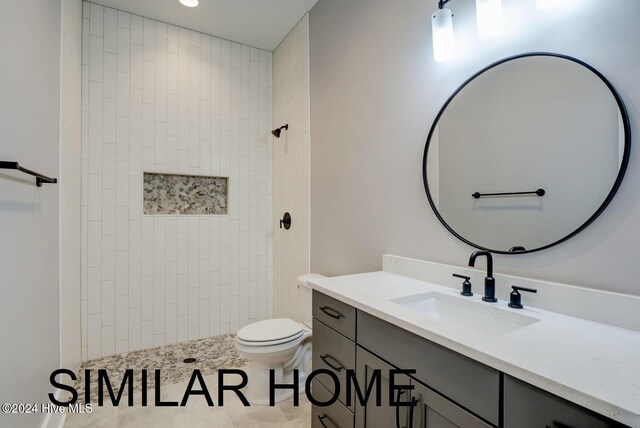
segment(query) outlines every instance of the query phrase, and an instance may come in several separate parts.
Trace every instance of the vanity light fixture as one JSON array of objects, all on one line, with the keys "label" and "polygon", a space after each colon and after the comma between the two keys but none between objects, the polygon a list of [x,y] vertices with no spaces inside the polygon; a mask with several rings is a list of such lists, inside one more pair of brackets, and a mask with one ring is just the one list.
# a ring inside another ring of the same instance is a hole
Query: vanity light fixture
[{"label": "vanity light fixture", "polygon": [[432,16],[432,32],[434,55],[435,62],[443,62],[452,59],[455,55],[455,49],[453,29],[453,15],[451,10],[443,7],[443,2],[439,2],[442,6]]},{"label": "vanity light fixture", "polygon": [[199,5],[199,1],[197,0],[179,0],[179,2],[183,5],[187,7],[193,8]]},{"label": "vanity light fixture", "polygon": [[480,39],[489,39],[499,36],[503,31],[503,23],[502,0],[476,0],[476,9],[478,33]]},{"label": "vanity light fixture", "polygon": [[547,10],[552,9],[559,6],[560,5],[565,1],[563,0],[536,0],[536,6],[538,10]]},{"label": "vanity light fixture", "polygon": [[[444,6],[451,0],[439,0],[438,5],[438,9],[432,16],[432,27],[434,58],[436,62],[443,62],[452,59],[455,55],[455,50],[453,30],[453,12]],[[476,0],[476,9],[478,34],[481,39],[489,39],[500,35],[503,31],[503,23],[502,0]]]}]

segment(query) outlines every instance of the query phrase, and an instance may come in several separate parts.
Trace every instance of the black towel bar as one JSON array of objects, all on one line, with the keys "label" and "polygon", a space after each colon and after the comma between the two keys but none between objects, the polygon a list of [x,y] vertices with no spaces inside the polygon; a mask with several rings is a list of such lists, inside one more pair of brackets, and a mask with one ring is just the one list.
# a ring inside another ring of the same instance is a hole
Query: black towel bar
[{"label": "black towel bar", "polygon": [[539,189],[535,191],[525,192],[516,192],[494,193],[490,193],[482,194],[478,192],[473,193],[472,196],[473,198],[478,199],[482,197],[486,197],[507,196],[530,195],[536,195],[540,197],[544,196],[546,192],[544,189]]},{"label": "black towel bar", "polygon": [[39,188],[45,183],[50,183],[54,184],[58,182],[56,178],[51,178],[41,174],[22,167],[18,162],[10,161],[0,161],[0,169],[6,169],[17,170],[22,172],[36,177],[36,184]]}]

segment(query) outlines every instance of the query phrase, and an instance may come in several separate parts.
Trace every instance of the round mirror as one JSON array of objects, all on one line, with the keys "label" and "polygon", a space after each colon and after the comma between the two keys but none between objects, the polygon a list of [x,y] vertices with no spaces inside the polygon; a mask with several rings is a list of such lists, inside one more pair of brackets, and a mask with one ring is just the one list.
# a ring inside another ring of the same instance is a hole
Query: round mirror
[{"label": "round mirror", "polygon": [[622,101],[611,84],[597,70],[576,59],[556,54],[534,53],[507,58],[484,69],[465,82],[448,100],[438,114],[429,134],[423,160],[424,185],[432,208],[443,225],[458,238],[475,247],[498,253],[526,253],[544,249],[568,239],[588,226],[606,207],[614,195],[624,175],[630,152],[629,120]]}]

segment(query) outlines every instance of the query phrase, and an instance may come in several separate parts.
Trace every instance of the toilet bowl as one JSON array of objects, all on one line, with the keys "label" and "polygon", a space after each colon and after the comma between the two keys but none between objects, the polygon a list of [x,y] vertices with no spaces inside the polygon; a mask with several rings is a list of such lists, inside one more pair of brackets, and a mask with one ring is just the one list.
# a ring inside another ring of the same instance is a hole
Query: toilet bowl
[{"label": "toilet bowl", "polygon": [[[294,370],[298,370],[298,383],[300,392],[304,392],[304,387],[307,376],[311,369],[312,348],[311,343],[312,308],[311,297],[312,292],[307,282],[311,279],[324,277],[316,274],[309,274],[298,277],[298,299],[301,322],[283,318],[260,321],[247,325],[239,330],[236,337],[236,347],[240,354],[249,361],[247,398],[252,405],[269,405],[270,383],[270,370],[274,371],[274,384],[293,384]],[[275,403],[291,397],[293,393],[293,389],[275,389]]]}]

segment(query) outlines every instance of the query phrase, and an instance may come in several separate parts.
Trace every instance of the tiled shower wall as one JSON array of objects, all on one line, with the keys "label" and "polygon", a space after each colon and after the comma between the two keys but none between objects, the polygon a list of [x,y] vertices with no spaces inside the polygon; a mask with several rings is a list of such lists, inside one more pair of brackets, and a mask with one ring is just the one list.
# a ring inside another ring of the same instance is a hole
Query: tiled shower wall
[{"label": "tiled shower wall", "polygon": [[[83,19],[82,278],[82,348],[84,360],[134,350],[233,332],[249,322],[272,317],[273,273],[272,117],[272,53],[90,3],[84,3]],[[229,214],[217,216],[148,216],[143,214],[143,171],[229,177]]]},{"label": "tiled shower wall", "polygon": [[274,141],[274,205],[276,218],[281,218],[285,212],[290,212],[292,219],[292,226],[290,230],[276,229],[274,241],[275,315],[279,317],[287,317],[302,321],[304,315],[299,312],[297,285],[297,276],[309,272],[309,155],[310,147],[309,116],[310,112],[309,89],[309,18],[306,14],[274,52],[274,62],[275,90],[274,95],[275,127],[289,123],[289,131],[283,131],[281,138]]}]

